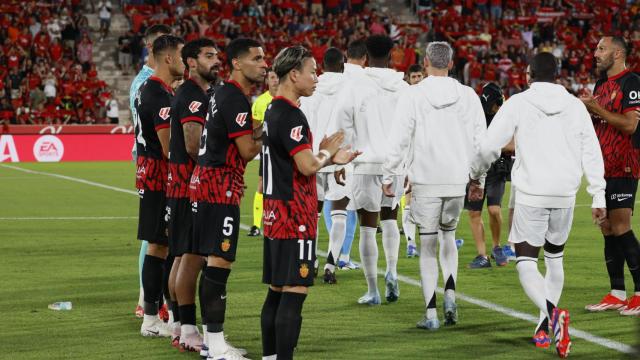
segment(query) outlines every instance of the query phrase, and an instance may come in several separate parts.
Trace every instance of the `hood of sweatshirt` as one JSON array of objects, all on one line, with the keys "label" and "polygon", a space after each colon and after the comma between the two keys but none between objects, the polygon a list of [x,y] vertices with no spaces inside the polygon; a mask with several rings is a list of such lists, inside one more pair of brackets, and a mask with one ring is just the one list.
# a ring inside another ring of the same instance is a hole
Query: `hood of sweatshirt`
[{"label": "hood of sweatshirt", "polygon": [[567,96],[571,96],[563,86],[556,84],[544,82],[535,82],[531,84],[530,89],[522,93],[521,96],[528,102],[547,115],[553,115],[562,112],[571,102],[567,101]]},{"label": "hood of sweatshirt", "polygon": [[344,63],[344,74],[350,76],[356,74],[360,74],[364,73],[364,68],[356,64]]},{"label": "hood of sweatshirt", "polygon": [[330,72],[325,72],[318,77],[318,83],[316,89],[316,91],[324,95],[332,95],[339,91],[342,87],[344,77],[342,73]]},{"label": "hood of sweatshirt", "polygon": [[438,76],[429,76],[416,85],[421,88],[423,93],[427,100],[434,108],[439,109],[450,106],[458,102],[461,96],[460,91],[463,89],[459,85],[458,81],[450,77]]},{"label": "hood of sweatshirt", "polygon": [[365,75],[370,79],[377,83],[380,87],[386,90],[394,92],[409,86],[404,80],[404,74],[388,68],[377,68],[369,67],[364,69]]}]

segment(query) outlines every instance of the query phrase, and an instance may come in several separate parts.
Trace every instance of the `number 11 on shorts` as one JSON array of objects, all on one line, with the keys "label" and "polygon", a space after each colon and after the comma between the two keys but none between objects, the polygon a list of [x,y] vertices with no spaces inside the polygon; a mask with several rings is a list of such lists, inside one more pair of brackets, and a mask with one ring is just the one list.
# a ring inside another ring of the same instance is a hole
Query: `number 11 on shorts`
[{"label": "number 11 on shorts", "polygon": [[[299,249],[299,256],[300,260],[305,260],[311,261],[312,259],[313,240],[307,240],[300,239],[299,241],[298,239]],[[305,241],[306,241],[308,250],[306,252],[308,254],[308,258],[306,260],[305,258]]]}]

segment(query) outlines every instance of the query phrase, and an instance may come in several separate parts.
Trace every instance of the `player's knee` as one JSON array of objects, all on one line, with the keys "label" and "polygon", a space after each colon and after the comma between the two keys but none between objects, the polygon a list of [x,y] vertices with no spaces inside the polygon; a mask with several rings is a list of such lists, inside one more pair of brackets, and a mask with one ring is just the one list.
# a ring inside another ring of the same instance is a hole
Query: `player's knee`
[{"label": "player's knee", "polygon": [[625,222],[619,222],[617,223],[612,223],[610,227],[610,229],[611,233],[615,236],[619,236],[624,234],[631,230],[631,225]]},{"label": "player's knee", "polygon": [[207,266],[211,267],[215,267],[227,269],[231,269],[233,262],[227,260],[221,257],[210,255],[207,260]]},{"label": "player's knee", "polygon": [[545,241],[544,247],[544,251],[551,254],[556,254],[562,252],[564,249],[564,244],[562,245],[557,245],[553,244],[548,241]]},{"label": "player's knee", "polygon": [[397,219],[397,215],[398,207],[397,205],[396,208],[392,209],[391,207],[382,207],[380,212],[380,216],[381,220],[392,220]]},{"label": "player's knee", "polygon": [[163,259],[167,258],[168,254],[168,247],[164,245],[149,243],[147,249],[147,255],[163,258]]},{"label": "player's knee", "polygon": [[488,209],[489,216],[495,219],[501,219],[501,207],[499,206],[489,206]]}]

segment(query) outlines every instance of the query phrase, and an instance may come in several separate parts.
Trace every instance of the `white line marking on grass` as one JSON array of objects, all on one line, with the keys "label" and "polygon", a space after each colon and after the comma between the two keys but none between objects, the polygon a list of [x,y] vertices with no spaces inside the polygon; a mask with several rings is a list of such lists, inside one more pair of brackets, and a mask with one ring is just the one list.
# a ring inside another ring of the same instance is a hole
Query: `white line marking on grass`
[{"label": "white line marking on grass", "polygon": [[110,216],[88,217],[81,217],[77,216],[75,217],[0,217],[0,221],[21,221],[44,220],[42,221],[51,220],[123,220],[138,219],[138,216]]},{"label": "white line marking on grass", "polygon": [[[514,318],[537,324],[538,318],[528,314],[503,306],[456,292],[457,298],[461,300],[498,313]],[[572,327],[570,332],[573,336],[598,345],[627,354],[636,354],[632,346],[612,340],[594,335],[587,332],[576,329]],[[50,176],[81,183],[106,189],[134,195],[138,195],[137,191],[128,190],[73,177],[57,174],[30,170],[8,165],[0,164],[0,166],[29,173]],[[398,279],[403,282],[410,285],[421,287],[420,281],[403,275],[398,275]],[[244,230],[250,229],[250,227],[244,224],[240,224],[240,228]],[[327,253],[318,250],[318,255],[327,257]],[[437,288],[438,293],[443,294],[443,288]],[[384,269],[378,269],[379,274],[384,274]]]},{"label": "white line marking on grass", "polygon": [[[469,296],[456,291],[456,298],[468,303],[521,320],[527,321],[534,324],[538,323],[538,317],[487,301]],[[632,346],[612,340],[594,335],[590,333],[570,327],[570,333],[572,337],[579,338],[592,343],[620,352],[628,354],[636,354],[635,350]],[[410,285],[421,287],[421,281],[402,275],[398,274],[398,280]],[[382,278],[385,271],[379,267],[378,272]],[[323,256],[329,255],[323,251],[317,251],[318,255]],[[440,294],[444,294],[444,290],[439,287],[435,290]],[[359,262],[353,262],[361,266]]]}]

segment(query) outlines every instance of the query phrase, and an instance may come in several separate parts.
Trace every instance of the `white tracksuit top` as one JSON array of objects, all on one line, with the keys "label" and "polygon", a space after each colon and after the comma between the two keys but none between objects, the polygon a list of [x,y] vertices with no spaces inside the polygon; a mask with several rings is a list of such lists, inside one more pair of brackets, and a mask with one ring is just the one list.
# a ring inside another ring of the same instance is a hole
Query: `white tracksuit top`
[{"label": "white tracksuit top", "polygon": [[386,141],[387,152],[383,168],[383,183],[392,183],[391,176],[404,174],[406,165],[415,197],[453,197],[464,196],[469,177],[471,159],[479,149],[480,143],[486,132],[486,121],[478,95],[469,87],[461,84],[453,78],[438,76],[429,76],[417,84],[412,86],[401,93],[393,117],[394,126]]},{"label": "white tracksuit top", "polygon": [[592,208],[605,208],[605,194],[604,165],[600,147],[589,113],[581,101],[567,92],[561,85],[543,82],[534,82],[527,91],[513,96],[502,106],[492,121],[479,152],[472,162],[472,177],[476,178],[487,170],[492,162],[500,155],[500,150],[515,134],[516,158],[512,172],[512,182],[517,190],[515,203],[533,207],[552,208],[568,208],[574,206],[576,194],[584,174],[589,184],[587,190],[593,198]]},{"label": "white tracksuit top", "polygon": [[[313,135],[313,153],[319,152],[319,145],[323,138],[336,132],[338,129],[337,125],[331,119],[335,119],[332,115],[335,108],[338,93],[344,82],[344,77],[343,73],[327,72],[319,76],[316,89],[312,96],[308,97],[302,97],[300,100],[300,108],[306,117]],[[320,172],[333,172],[333,166],[329,166],[320,170]]]},{"label": "white tracksuit top", "polygon": [[345,130],[345,143],[351,145],[354,150],[358,150],[364,152],[353,161],[354,168],[354,174],[382,175],[381,167],[388,148],[388,142],[389,134],[394,126],[393,111],[397,102],[399,91],[410,87],[403,79],[403,74],[392,69],[384,68],[365,68],[363,74],[354,74],[349,76],[349,80],[342,91],[338,95],[338,99],[334,113],[334,120],[339,129]]}]

